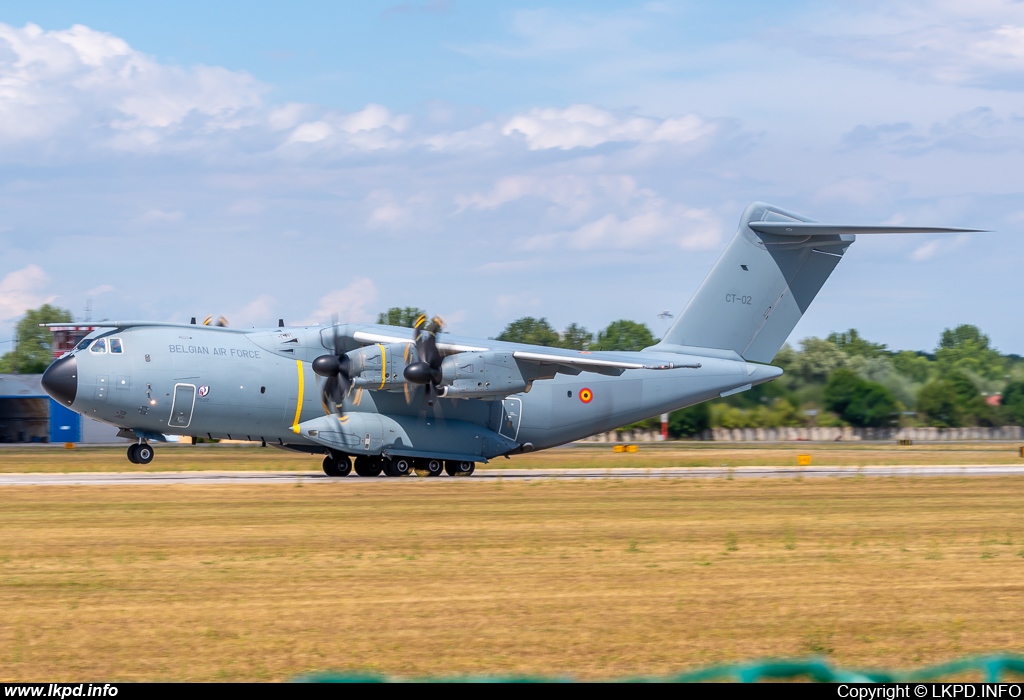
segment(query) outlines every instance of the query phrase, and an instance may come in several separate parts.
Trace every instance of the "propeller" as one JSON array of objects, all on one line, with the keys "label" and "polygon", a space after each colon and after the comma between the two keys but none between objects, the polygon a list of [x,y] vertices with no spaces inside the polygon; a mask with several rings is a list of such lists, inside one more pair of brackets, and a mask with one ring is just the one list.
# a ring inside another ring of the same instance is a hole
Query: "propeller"
[{"label": "propeller", "polygon": [[442,380],[442,366],[443,357],[437,347],[436,334],[444,328],[444,321],[438,315],[428,321],[425,313],[421,314],[416,320],[414,326],[414,345],[417,361],[409,364],[405,368],[403,373],[407,382],[425,386],[427,405],[432,406],[437,395],[437,390]]},{"label": "propeller", "polygon": [[323,355],[314,359],[312,363],[313,372],[326,379],[321,392],[322,403],[326,406],[331,406],[333,410],[340,418],[343,414],[342,405],[353,384],[350,373],[350,361],[343,351],[335,322],[333,338],[333,354]]}]

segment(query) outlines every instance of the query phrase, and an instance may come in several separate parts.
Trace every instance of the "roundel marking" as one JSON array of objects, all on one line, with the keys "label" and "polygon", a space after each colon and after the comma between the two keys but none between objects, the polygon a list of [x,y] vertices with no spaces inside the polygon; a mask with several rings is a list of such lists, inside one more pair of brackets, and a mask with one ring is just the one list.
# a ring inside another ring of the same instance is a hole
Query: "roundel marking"
[{"label": "roundel marking", "polygon": [[588,388],[584,388],[580,390],[578,395],[581,402],[587,404],[591,402],[593,398],[593,392]]}]

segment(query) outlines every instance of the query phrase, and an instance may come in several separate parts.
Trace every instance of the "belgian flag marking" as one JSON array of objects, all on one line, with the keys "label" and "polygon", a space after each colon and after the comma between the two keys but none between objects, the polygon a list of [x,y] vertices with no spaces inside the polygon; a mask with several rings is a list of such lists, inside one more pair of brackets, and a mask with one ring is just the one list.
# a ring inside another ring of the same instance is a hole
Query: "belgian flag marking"
[{"label": "belgian flag marking", "polygon": [[584,388],[580,390],[578,395],[581,402],[587,404],[591,402],[593,398],[593,392],[588,388]]}]

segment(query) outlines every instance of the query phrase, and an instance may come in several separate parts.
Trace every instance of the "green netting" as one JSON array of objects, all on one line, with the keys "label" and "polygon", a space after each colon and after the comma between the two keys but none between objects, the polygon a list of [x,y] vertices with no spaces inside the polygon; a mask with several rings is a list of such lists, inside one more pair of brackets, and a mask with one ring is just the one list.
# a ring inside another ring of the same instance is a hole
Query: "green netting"
[{"label": "green netting", "polygon": [[[792,679],[807,679],[818,682],[861,683],[870,682],[883,682],[887,683],[937,681],[949,676],[978,672],[984,682],[999,682],[1009,673],[1024,675],[1024,657],[1009,655],[990,655],[969,657],[910,671],[849,670],[836,667],[821,659],[766,660],[715,666],[674,675],[613,679],[619,682],[669,682],[680,683],[728,680],[747,683],[763,680]],[[431,677],[406,679],[381,675],[358,673],[325,672],[295,678],[295,682],[326,683],[454,682],[467,683],[526,683],[575,682],[571,677],[517,676],[467,676]]]}]

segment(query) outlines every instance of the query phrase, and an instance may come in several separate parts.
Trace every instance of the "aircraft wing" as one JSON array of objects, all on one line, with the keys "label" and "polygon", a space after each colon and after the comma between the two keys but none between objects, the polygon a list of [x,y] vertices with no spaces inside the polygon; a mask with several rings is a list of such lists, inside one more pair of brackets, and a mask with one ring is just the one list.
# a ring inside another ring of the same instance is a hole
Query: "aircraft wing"
[{"label": "aircraft wing", "polygon": [[697,369],[701,367],[701,363],[676,363],[657,360],[639,361],[631,359],[618,359],[601,354],[597,355],[580,351],[553,349],[549,351],[514,351],[513,356],[518,362],[532,363],[553,368],[556,372],[575,374],[585,371],[611,375],[618,375],[629,369],[667,370],[681,368]]},{"label": "aircraft wing", "polygon": [[[362,343],[398,343],[411,344],[415,341],[411,337],[368,331],[356,331],[351,337],[356,341]],[[440,336],[437,340],[437,346],[443,355],[449,355],[464,352],[487,352],[490,348],[450,342],[445,342]]]},{"label": "aircraft wing", "polygon": [[[628,369],[640,369],[663,370],[679,368],[700,368],[701,364],[685,364],[666,362],[659,360],[640,360],[605,352],[594,353],[569,349],[536,347],[536,349],[513,351],[513,357],[520,362],[545,366],[565,373],[576,374],[585,371],[617,375]],[[395,334],[360,330],[352,335],[353,339],[362,343],[400,343],[411,344],[413,339]],[[469,352],[487,352],[493,348],[448,341],[441,336],[437,341],[438,348],[445,355]]]}]

